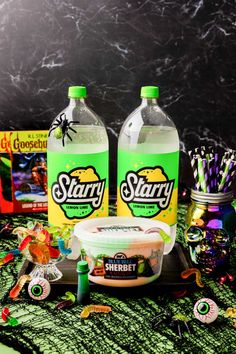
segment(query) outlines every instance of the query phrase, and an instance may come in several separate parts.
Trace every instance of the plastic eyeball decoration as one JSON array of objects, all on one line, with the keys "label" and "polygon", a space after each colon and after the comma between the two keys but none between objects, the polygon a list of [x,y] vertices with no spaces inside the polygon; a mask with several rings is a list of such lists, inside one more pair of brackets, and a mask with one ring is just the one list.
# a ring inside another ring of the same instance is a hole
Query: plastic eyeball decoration
[{"label": "plastic eyeball decoration", "polygon": [[219,311],[218,308],[217,304],[212,300],[208,298],[202,298],[195,303],[194,308],[194,316],[200,321],[207,324],[211,323],[217,319]]},{"label": "plastic eyeball decoration", "polygon": [[31,280],[28,287],[28,292],[31,298],[32,298],[35,300],[43,300],[49,296],[51,289],[50,283],[44,278],[35,278]]}]

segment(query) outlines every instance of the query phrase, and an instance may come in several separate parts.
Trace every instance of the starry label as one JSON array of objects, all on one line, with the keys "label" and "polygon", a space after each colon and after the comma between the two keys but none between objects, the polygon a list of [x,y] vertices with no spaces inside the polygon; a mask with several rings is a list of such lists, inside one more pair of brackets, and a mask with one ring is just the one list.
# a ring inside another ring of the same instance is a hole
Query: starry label
[{"label": "starry label", "polygon": [[108,204],[108,152],[89,154],[62,154],[49,151],[47,152],[49,164],[48,166],[49,204],[48,212],[49,218],[49,223],[56,226],[61,219],[63,223],[75,223],[88,217],[107,216]]},{"label": "starry label", "polygon": [[[100,208],[102,202],[106,183],[105,179],[101,180],[95,169],[91,166],[86,167],[78,168],[73,170],[68,173],[64,172],[59,173],[57,180],[52,186],[52,190],[51,191],[54,202],[60,205],[63,210],[68,218],[80,217],[83,218],[88,216],[96,209]],[[81,182],[81,177],[86,175],[90,182]]]},{"label": "starry label", "polygon": [[[169,205],[173,190],[174,180],[168,181],[168,177],[160,166],[153,167],[155,168],[146,167],[135,172],[129,171],[126,175],[125,180],[121,182],[120,189],[121,196],[122,200],[128,204],[134,216],[139,216],[140,210],[147,217],[153,217],[158,214],[163,210],[167,209]],[[154,173],[156,181],[149,182],[149,175],[153,175]],[[158,180],[161,179],[162,181]]]},{"label": "starry label", "polygon": [[117,215],[122,215],[152,218],[168,223],[170,225],[175,223],[176,219],[177,199],[178,175],[178,152],[163,154],[159,154],[141,155],[123,151],[119,151],[118,158],[118,198]]}]

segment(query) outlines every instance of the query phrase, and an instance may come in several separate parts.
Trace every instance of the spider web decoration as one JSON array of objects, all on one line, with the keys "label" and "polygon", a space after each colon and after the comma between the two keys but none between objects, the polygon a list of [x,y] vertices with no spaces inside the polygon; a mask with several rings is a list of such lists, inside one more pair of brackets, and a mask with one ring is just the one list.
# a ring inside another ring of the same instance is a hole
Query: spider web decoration
[{"label": "spider web decoration", "polygon": [[[236,332],[232,325],[231,319],[218,319],[209,327],[194,319],[193,308],[196,301],[204,296],[213,299],[217,304],[221,314],[228,307],[236,307],[236,294],[226,285],[221,285],[209,278],[204,278],[205,289],[200,289],[181,299],[173,298],[167,294],[149,293],[144,296],[137,295],[127,296],[119,296],[114,292],[107,291],[102,288],[91,292],[91,303],[112,306],[112,313],[108,314],[94,313],[87,320],[79,319],[82,307],[79,303],[60,311],[55,310],[55,305],[62,300],[62,297],[68,289],[63,289],[62,294],[57,293],[52,298],[39,302],[32,300],[24,288],[20,295],[21,301],[12,301],[8,296],[10,290],[14,284],[24,261],[23,257],[19,257],[12,262],[0,268],[0,299],[1,309],[6,306],[10,309],[11,315],[19,321],[19,327],[10,327],[0,319],[0,342],[12,347],[24,354],[50,353],[87,354],[99,353],[110,354],[171,353],[204,354],[219,353],[219,347],[221,353],[236,353]],[[155,330],[151,325],[151,318],[163,311],[165,308],[174,314],[181,313],[190,319],[191,334],[184,330],[181,340],[176,330],[162,322]],[[177,241],[184,243],[184,236],[186,205],[181,205],[179,209]],[[7,250],[17,247],[17,242],[14,236],[0,236],[0,251]],[[24,225],[26,221],[26,216],[13,216],[7,217],[2,215],[1,224],[9,222],[15,227]],[[47,214],[33,214],[27,215],[27,221],[36,219],[43,223],[47,222]],[[236,255],[236,250],[234,245],[230,272],[235,271]],[[115,207],[110,207],[110,215],[115,215]]]}]

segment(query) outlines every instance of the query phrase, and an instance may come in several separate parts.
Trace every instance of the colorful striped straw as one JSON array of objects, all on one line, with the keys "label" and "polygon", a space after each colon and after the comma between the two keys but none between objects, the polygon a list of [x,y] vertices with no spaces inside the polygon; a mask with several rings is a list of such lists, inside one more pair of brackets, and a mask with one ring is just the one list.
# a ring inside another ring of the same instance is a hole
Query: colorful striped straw
[{"label": "colorful striped straw", "polygon": [[230,169],[231,164],[232,166],[232,160],[226,160],[224,166],[224,168],[220,182],[218,186],[218,190],[219,192],[222,191],[225,185],[227,176],[228,176]]},{"label": "colorful striped straw", "polygon": [[207,193],[228,192],[232,186],[233,180],[236,175],[236,150],[228,149],[224,152],[214,151],[214,147],[210,146],[208,147],[202,146],[193,149],[193,150],[188,152],[190,157],[191,166],[193,171],[194,183],[194,189],[203,192]]},{"label": "colorful striped straw", "polygon": [[200,189],[200,183],[199,183],[197,178],[198,176],[198,172],[197,159],[196,155],[194,155],[192,151],[189,151],[190,161],[193,172],[193,174],[195,185],[195,189],[198,190]]},{"label": "colorful striped straw", "polygon": [[198,172],[199,180],[202,191],[206,193],[207,191],[207,189],[205,177],[205,167],[203,163],[203,159],[202,158],[198,158]]}]

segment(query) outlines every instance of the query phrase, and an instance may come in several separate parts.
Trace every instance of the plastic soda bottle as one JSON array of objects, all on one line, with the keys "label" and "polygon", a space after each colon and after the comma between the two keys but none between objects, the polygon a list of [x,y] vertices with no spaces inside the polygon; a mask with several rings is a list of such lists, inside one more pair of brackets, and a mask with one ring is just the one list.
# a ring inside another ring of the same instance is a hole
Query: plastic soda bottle
[{"label": "plastic soda bottle", "polygon": [[172,120],[161,109],[156,102],[159,95],[159,88],[156,86],[145,86],[141,88],[141,95],[142,101],[140,106],[129,115],[122,126],[118,141],[117,211],[117,216],[126,216],[145,217],[158,220],[167,223],[171,228],[171,243],[166,243],[164,251],[165,254],[169,253],[174,246],[176,234],[178,194],[179,143],[178,133]]},{"label": "plastic soda bottle", "polygon": [[54,120],[51,125],[48,136],[47,149],[48,183],[48,221],[50,225],[62,226],[65,224],[74,224],[89,217],[100,217],[108,215],[108,136],[104,125],[100,118],[86,105],[85,100],[87,94],[85,86],[70,86],[68,92],[69,104]]}]

